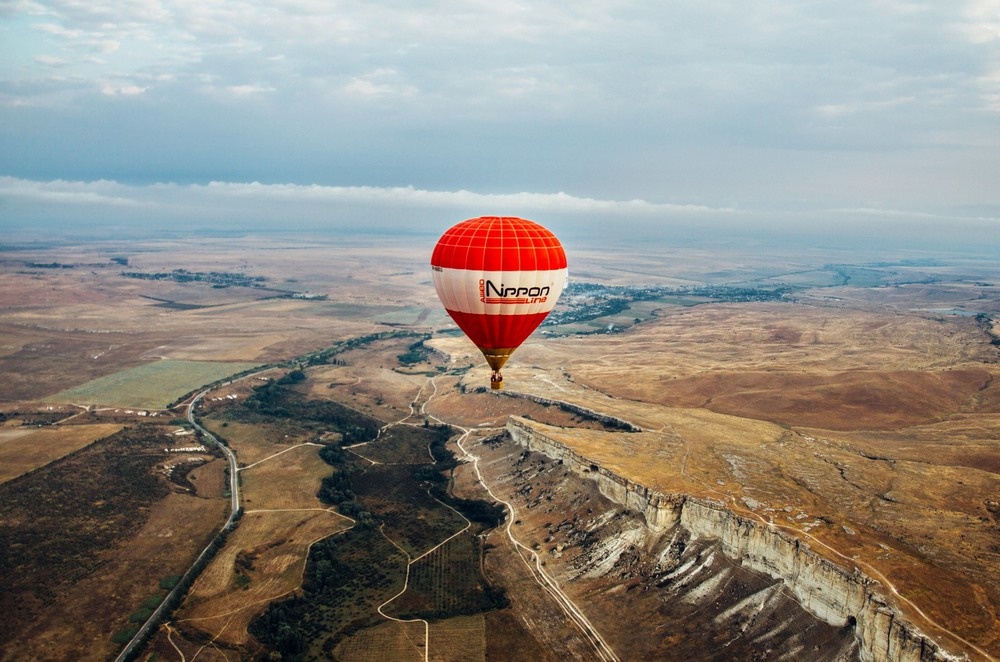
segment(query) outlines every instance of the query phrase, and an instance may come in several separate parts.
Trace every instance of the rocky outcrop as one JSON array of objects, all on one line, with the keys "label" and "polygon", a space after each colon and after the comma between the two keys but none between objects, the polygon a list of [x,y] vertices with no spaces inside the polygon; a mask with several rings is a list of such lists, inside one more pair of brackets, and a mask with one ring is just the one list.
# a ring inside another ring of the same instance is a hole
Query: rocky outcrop
[{"label": "rocky outcrop", "polygon": [[549,407],[557,407],[565,411],[596,422],[601,424],[605,429],[628,432],[640,432],[641,428],[626,420],[605,414],[596,411],[573,403],[515,391],[498,391],[498,395],[510,398],[528,400]]},{"label": "rocky outcrop", "polygon": [[629,480],[595,464],[558,441],[533,428],[525,419],[511,418],[506,427],[512,438],[523,447],[561,462],[567,470],[594,480],[603,495],[624,507],[642,514],[649,528],[655,531],[664,531],[676,526],[682,527],[694,538],[710,538],[720,541],[723,553],[738,564],[781,581],[807,611],[830,625],[853,627],[862,659],[877,662],[916,662],[966,659],[948,653],[901,615],[884,596],[882,585],[857,569],[847,570],[812,551],[807,543],[784,531],[732,512],[721,502],[675,494],[664,494]]},{"label": "rocky outcrop", "polygon": [[507,430],[514,440],[527,449],[539,452],[555,460],[560,460],[568,469],[597,481],[600,491],[609,498],[625,507],[642,513],[648,525],[655,530],[664,530],[677,524],[680,518],[685,497],[678,495],[668,495],[660,493],[628,480],[596,465],[564,445],[538,432],[523,419],[512,417],[508,423]]}]

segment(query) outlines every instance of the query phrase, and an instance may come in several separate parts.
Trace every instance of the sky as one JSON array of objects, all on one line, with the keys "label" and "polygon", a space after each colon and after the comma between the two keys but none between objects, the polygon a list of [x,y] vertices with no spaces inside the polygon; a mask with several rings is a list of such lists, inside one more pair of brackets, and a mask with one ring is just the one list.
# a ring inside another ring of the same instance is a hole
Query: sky
[{"label": "sky", "polygon": [[490,214],[519,215],[566,228],[636,238],[677,228],[808,231],[839,228],[935,231],[962,226],[1000,239],[1000,0],[754,0],[427,1],[333,0],[0,0],[0,228],[12,232],[60,225],[79,228],[260,227],[394,231],[442,230],[465,217]]}]

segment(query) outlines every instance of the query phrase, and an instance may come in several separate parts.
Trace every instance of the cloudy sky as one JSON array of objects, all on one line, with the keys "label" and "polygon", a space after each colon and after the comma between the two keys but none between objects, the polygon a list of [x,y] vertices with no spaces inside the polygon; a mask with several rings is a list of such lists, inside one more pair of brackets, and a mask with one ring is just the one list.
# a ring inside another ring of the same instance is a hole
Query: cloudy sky
[{"label": "cloudy sky", "polygon": [[967,223],[1000,236],[1000,0],[732,0],[433,1],[327,0],[0,0],[0,227],[21,228],[38,222],[146,224],[201,223],[373,224],[377,226],[442,224],[481,214],[513,214],[565,224],[576,218],[621,228],[660,224],[913,224],[915,228]]}]

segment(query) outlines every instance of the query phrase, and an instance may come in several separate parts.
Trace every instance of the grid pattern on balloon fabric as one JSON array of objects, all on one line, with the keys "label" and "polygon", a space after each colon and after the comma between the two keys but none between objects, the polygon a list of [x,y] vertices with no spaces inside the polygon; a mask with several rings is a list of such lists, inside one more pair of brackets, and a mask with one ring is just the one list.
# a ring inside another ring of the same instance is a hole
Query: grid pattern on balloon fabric
[{"label": "grid pattern on balloon fabric", "polygon": [[448,268],[489,271],[527,271],[564,269],[567,265],[565,253],[558,239],[546,228],[529,220],[512,217],[481,217],[464,221],[447,230],[434,248],[431,260],[432,265]]}]

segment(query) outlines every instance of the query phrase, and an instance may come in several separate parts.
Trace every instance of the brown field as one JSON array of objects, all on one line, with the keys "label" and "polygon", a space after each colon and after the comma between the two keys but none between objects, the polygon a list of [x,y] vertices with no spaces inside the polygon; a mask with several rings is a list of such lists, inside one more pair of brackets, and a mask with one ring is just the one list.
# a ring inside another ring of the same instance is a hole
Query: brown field
[{"label": "brown field", "polygon": [[[1000,352],[986,331],[1000,329],[1000,278],[995,265],[952,257],[928,266],[864,264],[892,258],[858,253],[773,254],[670,248],[633,253],[591,252],[570,246],[572,279],[618,285],[678,286],[741,282],[797,285],[793,299],[777,303],[697,303],[691,296],[636,303],[635,309],[566,327],[590,331],[643,319],[623,333],[528,339],[504,370],[506,395],[524,393],[568,402],[631,421],[645,431],[616,435],[563,410],[486,392],[489,372],[477,350],[454,330],[436,300],[426,265],[431,245],[392,246],[383,241],[273,241],[249,237],[58,247],[0,254],[0,406],[42,414],[41,400],[79,384],[162,359],[262,364],[285,361],[367,334],[392,331],[434,332],[430,345],[446,357],[408,367],[398,366],[399,343],[376,343],[338,355],[341,363],[313,367],[301,390],[311,398],[331,398],[383,420],[420,419],[419,406],[442,421],[485,431],[516,415],[561,428],[553,433],[599,464],[662,491],[695,494],[726,501],[732,509],[794,531],[817,551],[898,587],[902,612],[952,650],[969,650],[948,633],[952,631],[1000,658],[1000,446]],[[204,418],[239,454],[246,494],[244,521],[177,612],[170,641],[161,633],[153,648],[167,659],[178,659],[175,644],[191,659],[211,637],[219,649],[202,649],[199,659],[230,659],[249,648],[245,625],[272,598],[296,589],[309,543],[344,528],[344,520],[322,508],[314,496],[326,468],[312,446],[292,446],[317,440],[315,430],[217,420],[207,413],[229,404],[205,398]],[[56,604],[25,634],[45,659],[66,659],[66,624],[100,604],[123,623],[158,570],[192,558],[225,511],[221,462],[215,461],[188,474],[199,498],[173,493],[149,510],[159,532],[137,542],[147,565],[129,566],[133,585],[99,571]],[[508,587],[513,608],[484,615],[483,641],[474,617],[431,625],[432,659],[481,659],[516,652],[538,659],[588,652],[501,537],[492,533],[486,571]],[[86,426],[29,430],[11,418],[0,431],[0,463],[7,481],[88,443]],[[162,272],[177,268],[265,276],[264,289],[125,278],[121,271]],[[342,641],[345,659],[365,659],[367,644],[405,651],[410,626],[387,624]],[[246,590],[234,584],[239,553],[255,557]],[[125,547],[107,550],[105,568],[118,567],[134,553]],[[245,398],[257,382],[246,380],[215,392]],[[106,654],[95,642],[109,636],[91,626],[84,641]],[[326,299],[272,298],[285,292],[324,294]],[[28,267],[29,261],[74,264],[60,270]],[[115,413],[114,425],[137,423],[137,418]],[[128,268],[111,262],[111,256],[128,256]],[[914,604],[931,618],[915,616]]]},{"label": "brown field", "polygon": [[292,592],[300,586],[308,548],[316,541],[349,528],[353,522],[321,504],[315,496],[322,478],[330,474],[332,468],[319,458],[317,445],[279,445],[257,426],[230,422],[224,427],[212,420],[212,427],[223,434],[244,465],[241,471],[242,491],[245,514],[239,526],[191,589],[183,609],[176,614],[172,625],[188,639],[209,636],[216,645],[243,647],[250,643],[247,625],[273,601]]},{"label": "brown field", "polygon": [[225,461],[220,458],[214,461],[199,466],[190,471],[187,475],[188,480],[191,484],[196,486],[197,496],[207,499],[222,499],[223,491],[228,487],[224,482],[224,471]]},{"label": "brown field", "polygon": [[95,440],[112,434],[120,429],[121,425],[109,424],[98,424],[43,428],[0,428],[0,483],[4,482],[37,468],[89,444]]},{"label": "brown field", "polygon": [[[511,388],[577,403],[630,420],[648,431],[636,434],[614,434],[585,430],[558,430],[554,434],[600,465],[663,492],[696,494],[726,501],[732,509],[782,526],[813,543],[813,550],[893,584],[911,604],[901,601],[902,611],[948,646],[966,648],[949,637],[949,630],[995,653],[1000,652],[1000,549],[996,544],[1000,520],[995,504],[1000,501],[1000,386],[997,350],[970,318],[927,319],[915,315],[782,304],[699,307],[678,312],[618,336],[558,339],[525,347],[519,364],[504,371]],[[934,622],[923,621],[910,606],[917,605]],[[471,387],[480,381],[471,371],[464,379]]]},{"label": "brown field", "polygon": [[245,506],[247,510],[279,510],[318,507],[319,503],[314,496],[322,478],[329,475],[333,470],[318,455],[319,446],[313,445],[303,445],[291,448],[242,468],[240,472],[243,488]]},{"label": "brown field", "polygon": [[128,624],[128,616],[139,608],[142,602],[157,592],[158,582],[168,576],[182,574],[215,531],[209,525],[223,520],[222,502],[171,495],[150,511],[149,521],[127,544],[107,551],[102,557],[109,560],[93,573],[68,589],[46,609],[45,618],[31,622],[5,652],[3,659],[74,660],[106,660],[116,655],[119,647],[111,641],[111,635]]},{"label": "brown field", "polygon": [[[333,650],[334,659],[353,660],[360,662],[382,662],[386,660],[424,660],[423,644],[425,636],[424,623],[388,621],[381,625],[363,630],[347,638]],[[486,659],[486,631],[485,616],[477,615],[457,617],[431,623],[429,627],[429,654],[426,659],[437,661],[478,660]]]},{"label": "brown field", "polygon": [[[251,619],[263,612],[269,603],[289,594],[300,586],[308,548],[315,541],[348,528],[352,522],[332,511],[317,507],[311,510],[251,511],[245,515],[239,527],[192,588],[184,608],[174,615],[173,626],[187,632],[196,632],[199,639],[206,635],[217,644],[229,646],[245,646],[249,641],[247,626]],[[251,567],[240,566],[248,580],[245,589],[237,581],[237,557],[252,558]]]},{"label": "brown field", "polygon": [[360,662],[380,662],[386,660],[411,660],[418,662],[424,659],[425,624],[421,622],[409,622],[387,621],[381,625],[363,630],[341,642],[333,651],[334,659],[353,660]]},{"label": "brown field", "polygon": [[430,659],[441,660],[458,660],[465,659],[474,660],[485,659],[486,649],[486,626],[484,614],[452,618],[441,622],[432,623],[430,628],[429,647],[431,652]]},{"label": "brown field", "polygon": [[347,365],[319,366],[310,374],[306,395],[311,398],[328,399],[334,394],[338,400],[370,415],[390,421],[400,418],[400,412],[408,412],[410,403],[418,396],[426,382],[426,374],[408,374],[392,369],[398,365],[396,357],[400,352],[398,343],[381,342],[367,345],[362,349],[352,350],[336,356]]},{"label": "brown field", "polygon": [[231,439],[239,440],[238,445],[229,444],[237,455],[238,460],[241,466],[253,464],[291,447],[286,438],[286,433],[283,429],[260,424],[247,424],[229,421],[223,426],[220,421],[206,418],[202,424],[214,434],[227,441]]}]

